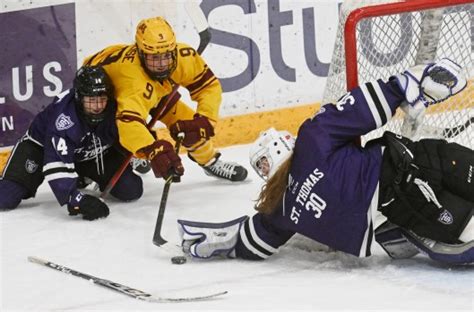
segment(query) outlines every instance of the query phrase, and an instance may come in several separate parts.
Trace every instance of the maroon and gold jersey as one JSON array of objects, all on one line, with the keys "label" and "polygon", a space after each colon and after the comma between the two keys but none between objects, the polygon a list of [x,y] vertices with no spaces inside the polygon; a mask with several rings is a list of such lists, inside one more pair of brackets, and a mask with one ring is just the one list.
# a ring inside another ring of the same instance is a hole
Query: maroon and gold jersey
[{"label": "maroon and gold jersey", "polygon": [[[172,92],[173,85],[167,80],[160,82],[149,77],[142,66],[138,53],[136,45],[118,45],[110,46],[99,52],[85,59],[84,64],[91,65],[102,65],[113,82],[118,105],[117,114],[117,123],[121,145],[134,154],[140,149],[153,143],[155,139],[146,128],[146,121],[151,109],[157,106],[161,99]],[[217,121],[222,95],[222,88],[217,78],[198,53],[191,46],[181,43],[177,43],[177,67],[171,76],[172,81],[188,89],[192,100],[197,102],[197,113],[206,116],[212,121]]]}]

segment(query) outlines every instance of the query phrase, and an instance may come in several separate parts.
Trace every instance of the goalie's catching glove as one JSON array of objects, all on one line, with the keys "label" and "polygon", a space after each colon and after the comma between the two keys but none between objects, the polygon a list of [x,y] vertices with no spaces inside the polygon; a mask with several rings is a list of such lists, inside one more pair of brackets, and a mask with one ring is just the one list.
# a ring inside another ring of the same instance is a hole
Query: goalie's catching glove
[{"label": "goalie's catching glove", "polygon": [[447,58],[440,59],[440,61],[426,65],[418,65],[392,77],[392,79],[395,79],[405,96],[406,100],[410,105],[415,106],[417,102],[423,103],[426,107],[433,104],[441,102],[463,90],[467,84],[466,78],[462,72],[462,68],[455,62]]}]

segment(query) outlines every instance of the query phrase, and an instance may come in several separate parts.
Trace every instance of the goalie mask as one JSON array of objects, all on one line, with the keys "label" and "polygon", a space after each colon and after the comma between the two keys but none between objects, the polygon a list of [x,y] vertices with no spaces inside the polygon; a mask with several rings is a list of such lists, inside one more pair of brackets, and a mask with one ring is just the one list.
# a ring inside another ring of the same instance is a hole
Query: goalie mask
[{"label": "goalie mask", "polygon": [[250,164],[260,177],[266,180],[272,176],[276,172],[279,167],[291,154],[295,145],[295,138],[287,131],[278,131],[273,128],[270,128],[260,134],[259,138],[254,142],[250,149]]},{"label": "goalie mask", "polygon": [[103,68],[99,66],[82,66],[77,72],[73,83],[75,92],[75,100],[76,106],[79,116],[83,119],[90,125],[95,126],[104,120],[109,115],[114,114],[116,106],[114,96],[114,89],[110,79]]},{"label": "goalie mask", "polygon": [[156,17],[154,18],[144,19],[137,26],[135,39],[138,50],[138,54],[142,65],[145,71],[152,79],[162,81],[170,77],[177,66],[177,49],[176,38],[173,29],[163,17]]}]

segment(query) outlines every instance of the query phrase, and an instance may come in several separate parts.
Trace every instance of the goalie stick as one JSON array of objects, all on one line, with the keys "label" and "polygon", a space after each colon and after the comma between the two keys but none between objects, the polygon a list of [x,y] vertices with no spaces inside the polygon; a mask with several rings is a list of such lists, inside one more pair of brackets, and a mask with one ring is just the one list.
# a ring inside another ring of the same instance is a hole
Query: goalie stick
[{"label": "goalie stick", "polygon": [[[200,36],[200,42],[197,51],[201,55],[211,40],[211,34],[209,30],[209,26],[205,16],[202,10],[198,4],[192,1],[187,1],[185,4],[185,8],[188,14]],[[134,154],[128,153],[126,158],[109,181],[103,192],[101,193],[100,197],[105,198],[118,181],[130,162]],[[179,85],[175,84],[170,94],[166,98],[165,102],[161,109],[156,111],[151,120],[147,125],[147,129],[151,130],[165,109],[168,105],[170,100],[174,97],[178,90]]]},{"label": "goalie stick", "polygon": [[225,291],[204,296],[173,298],[159,297],[149,293],[144,292],[140,290],[105,279],[93,276],[52,262],[35,257],[29,255],[28,261],[42,265],[55,270],[87,280],[93,283],[139,300],[150,302],[161,303],[170,302],[174,303],[179,302],[186,302],[206,300],[221,296],[228,293]]},{"label": "goalie stick", "polygon": [[444,128],[431,126],[425,123],[420,125],[417,130],[417,136],[413,139],[418,139],[422,137],[432,138],[447,139],[452,139],[463,133],[472,125],[474,125],[474,116],[469,118],[462,124],[456,126]]},{"label": "goalie stick", "polygon": [[448,138],[453,138],[465,131],[469,126],[474,125],[474,116],[472,117],[471,117],[462,125],[457,126],[450,128],[446,128],[442,130],[443,136],[443,137]]}]

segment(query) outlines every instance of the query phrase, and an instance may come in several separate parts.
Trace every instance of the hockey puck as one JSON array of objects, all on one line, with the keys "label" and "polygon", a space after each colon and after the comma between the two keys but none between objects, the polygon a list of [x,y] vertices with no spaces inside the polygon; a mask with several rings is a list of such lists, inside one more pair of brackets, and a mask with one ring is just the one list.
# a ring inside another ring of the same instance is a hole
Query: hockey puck
[{"label": "hockey puck", "polygon": [[186,257],[182,256],[175,256],[171,258],[171,262],[174,264],[182,264],[186,263],[187,260]]}]

